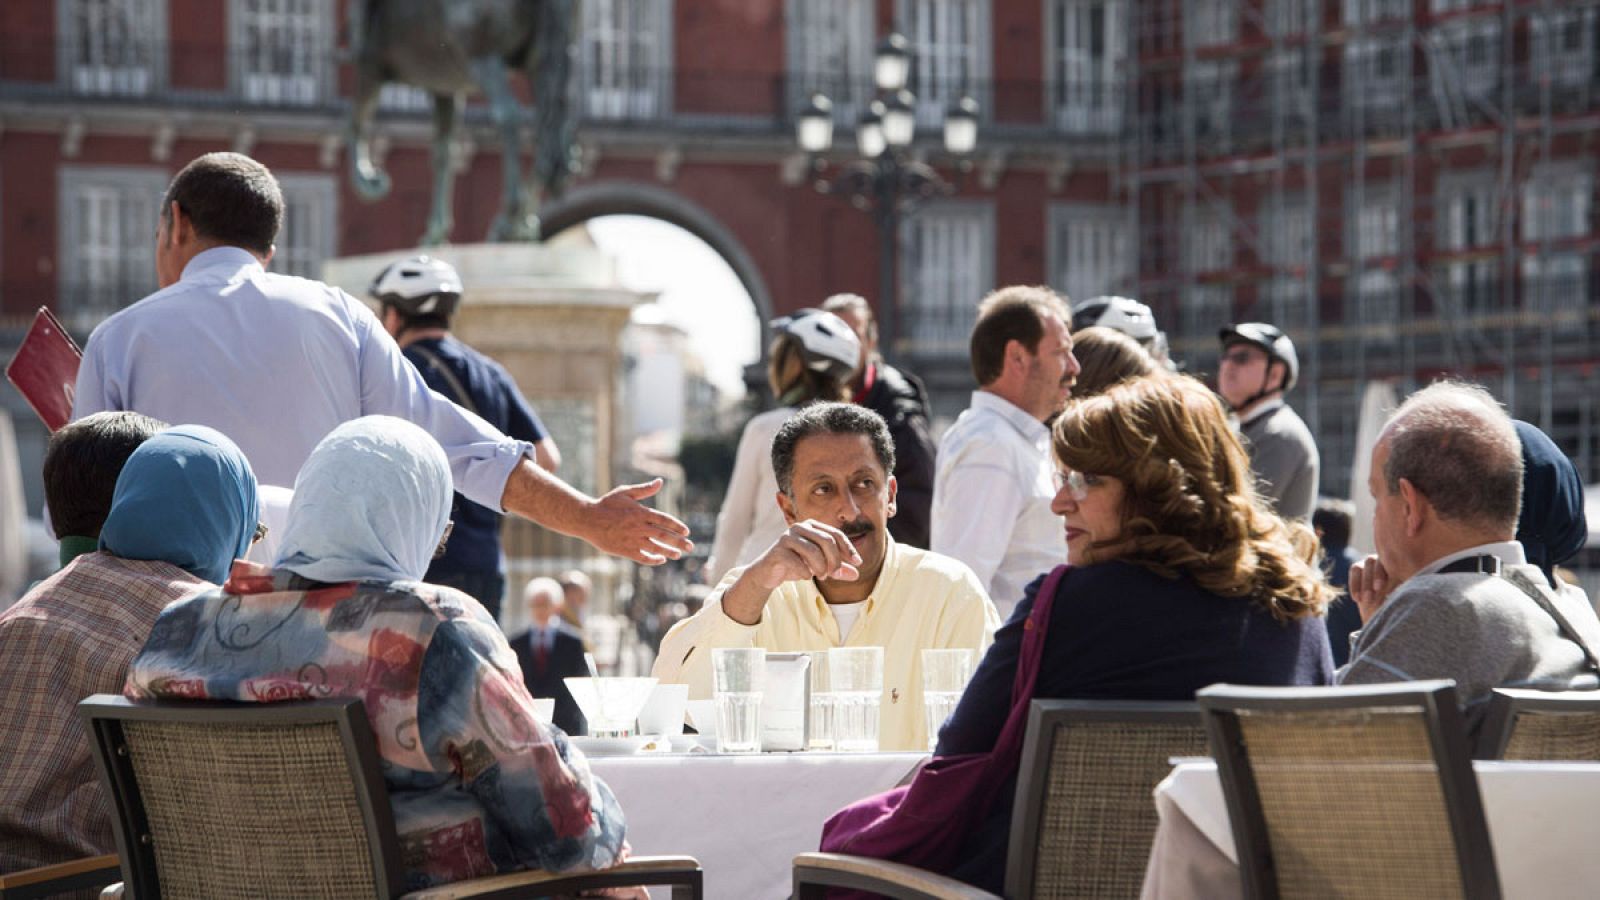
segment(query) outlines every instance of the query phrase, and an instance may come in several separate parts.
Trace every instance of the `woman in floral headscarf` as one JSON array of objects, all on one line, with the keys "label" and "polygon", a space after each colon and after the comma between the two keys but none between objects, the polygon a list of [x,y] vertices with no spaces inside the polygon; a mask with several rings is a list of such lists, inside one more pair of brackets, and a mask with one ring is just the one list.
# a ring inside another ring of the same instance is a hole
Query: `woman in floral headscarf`
[{"label": "woman in floral headscarf", "polygon": [[340,425],[317,446],[298,477],[275,570],[239,563],[222,589],[167,608],[130,670],[126,693],[131,697],[182,697],[264,702],[306,698],[360,698],[375,733],[405,861],[408,890],[528,867],[554,871],[613,865],[624,852],[624,820],[612,794],[558,730],[537,723],[512,650],[486,609],[464,593],[420,581],[446,533],[452,493],[449,465],[438,444],[420,428],[399,419],[373,416]]}]

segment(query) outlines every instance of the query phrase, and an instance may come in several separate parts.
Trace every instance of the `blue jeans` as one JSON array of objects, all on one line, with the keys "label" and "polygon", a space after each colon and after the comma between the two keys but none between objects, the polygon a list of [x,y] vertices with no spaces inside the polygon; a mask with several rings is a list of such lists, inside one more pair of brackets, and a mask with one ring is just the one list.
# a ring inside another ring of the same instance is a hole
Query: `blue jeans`
[{"label": "blue jeans", "polygon": [[501,572],[481,573],[458,572],[452,573],[431,574],[427,576],[427,582],[459,589],[478,600],[498,622],[505,585],[505,577]]}]

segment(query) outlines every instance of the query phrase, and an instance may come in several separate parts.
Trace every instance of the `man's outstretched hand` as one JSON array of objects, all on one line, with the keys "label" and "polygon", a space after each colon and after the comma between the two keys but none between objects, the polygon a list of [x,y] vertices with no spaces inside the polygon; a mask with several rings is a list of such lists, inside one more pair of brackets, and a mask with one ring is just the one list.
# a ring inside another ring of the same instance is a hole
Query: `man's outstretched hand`
[{"label": "man's outstretched hand", "polygon": [[670,559],[678,559],[693,549],[689,528],[675,517],[643,505],[640,501],[650,498],[661,490],[664,481],[658,478],[648,483],[618,486],[593,502],[587,518],[591,524],[584,534],[578,535],[602,551],[647,565],[659,565]]}]

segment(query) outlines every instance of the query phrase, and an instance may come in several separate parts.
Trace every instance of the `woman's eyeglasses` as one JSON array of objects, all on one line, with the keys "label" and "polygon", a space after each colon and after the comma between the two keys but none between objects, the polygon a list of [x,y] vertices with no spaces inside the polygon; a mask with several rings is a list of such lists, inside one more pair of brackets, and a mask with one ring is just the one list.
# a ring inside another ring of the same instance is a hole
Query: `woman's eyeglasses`
[{"label": "woman's eyeglasses", "polygon": [[1076,501],[1082,501],[1087,497],[1089,485],[1082,473],[1074,470],[1064,470],[1057,468],[1054,473],[1055,487],[1058,493],[1064,488],[1068,490],[1071,497]]}]

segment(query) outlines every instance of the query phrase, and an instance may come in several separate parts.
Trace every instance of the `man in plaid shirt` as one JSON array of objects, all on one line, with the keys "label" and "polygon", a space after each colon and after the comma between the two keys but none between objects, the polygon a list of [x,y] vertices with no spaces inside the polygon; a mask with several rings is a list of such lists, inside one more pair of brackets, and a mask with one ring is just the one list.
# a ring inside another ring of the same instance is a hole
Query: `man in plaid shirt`
[{"label": "man in plaid shirt", "polygon": [[11,871],[115,851],[109,802],[103,791],[75,705],[88,694],[121,692],[126,672],[162,609],[169,603],[207,589],[223,577],[231,560],[246,552],[257,527],[257,484],[241,452],[225,437],[211,429],[190,426],[164,430],[141,445],[123,467],[99,541],[100,551],[79,555],[0,616],[0,759],[6,768],[0,782],[0,871]]}]

